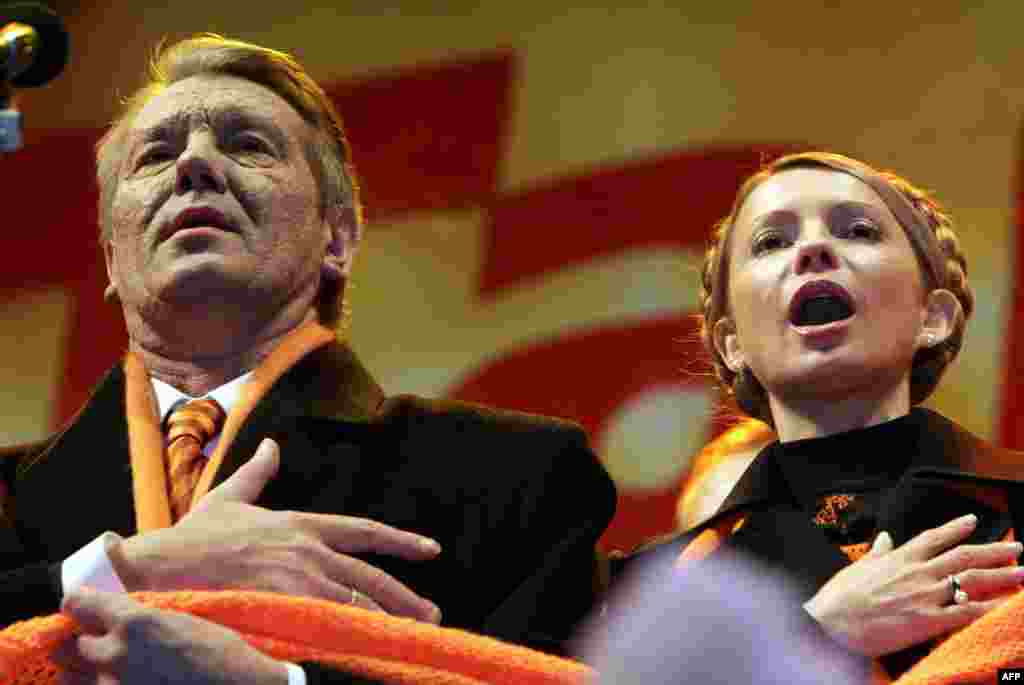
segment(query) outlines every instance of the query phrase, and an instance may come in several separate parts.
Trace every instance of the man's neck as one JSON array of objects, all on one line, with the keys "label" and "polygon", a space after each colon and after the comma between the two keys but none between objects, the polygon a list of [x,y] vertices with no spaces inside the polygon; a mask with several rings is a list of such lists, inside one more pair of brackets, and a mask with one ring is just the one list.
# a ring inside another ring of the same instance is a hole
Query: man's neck
[{"label": "man's neck", "polygon": [[253,333],[239,326],[233,330],[224,322],[203,326],[201,335],[187,338],[181,334],[188,327],[178,327],[166,334],[157,331],[155,326],[129,325],[130,350],[140,358],[150,375],[193,397],[201,396],[257,367],[288,334],[303,324],[316,319],[315,311],[310,309],[304,317],[277,320]]}]

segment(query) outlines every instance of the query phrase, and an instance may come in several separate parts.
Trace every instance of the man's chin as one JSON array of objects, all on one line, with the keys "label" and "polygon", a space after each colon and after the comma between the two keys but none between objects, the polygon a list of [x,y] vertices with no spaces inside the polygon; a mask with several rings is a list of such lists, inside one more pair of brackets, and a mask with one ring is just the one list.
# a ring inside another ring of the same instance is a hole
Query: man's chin
[{"label": "man's chin", "polygon": [[169,303],[178,304],[207,303],[212,304],[219,299],[226,296],[235,302],[239,301],[239,293],[248,290],[251,277],[247,277],[237,269],[232,269],[221,256],[204,256],[200,258],[178,259],[173,269],[158,279],[153,292],[157,293],[160,300]]}]

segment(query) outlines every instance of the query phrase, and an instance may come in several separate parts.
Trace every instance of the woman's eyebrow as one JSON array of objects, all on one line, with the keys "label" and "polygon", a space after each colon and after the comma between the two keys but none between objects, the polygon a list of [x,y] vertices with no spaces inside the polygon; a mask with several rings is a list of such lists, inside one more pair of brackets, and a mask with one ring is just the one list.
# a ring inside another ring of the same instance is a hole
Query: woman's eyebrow
[{"label": "woman's eyebrow", "polygon": [[866,202],[861,202],[858,200],[846,200],[837,204],[833,209],[851,209],[863,212],[872,212],[877,214],[879,212],[879,208]]},{"label": "woman's eyebrow", "polygon": [[756,216],[751,221],[751,226],[758,227],[768,222],[779,220],[789,220],[794,218],[795,212],[784,209],[774,209]]},{"label": "woman's eyebrow", "polygon": [[884,210],[873,204],[865,202],[853,200],[846,200],[838,203],[831,208],[829,214],[842,213],[864,215],[868,216],[877,220],[881,220],[885,214]]}]

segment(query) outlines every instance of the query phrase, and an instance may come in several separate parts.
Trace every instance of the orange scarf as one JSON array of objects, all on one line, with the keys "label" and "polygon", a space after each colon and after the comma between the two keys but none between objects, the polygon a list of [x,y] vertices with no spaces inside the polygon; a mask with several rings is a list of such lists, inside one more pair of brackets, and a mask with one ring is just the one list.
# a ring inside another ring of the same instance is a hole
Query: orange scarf
[{"label": "orange scarf", "polygon": [[[157,403],[148,372],[137,355],[130,352],[124,358],[123,365],[126,381],[126,409],[132,470],[137,529],[140,533],[170,526],[172,520],[167,491],[167,476],[164,461],[164,438],[160,428]],[[335,334],[317,322],[308,322],[291,331],[252,373],[226,420],[216,447],[209,459],[198,482],[192,501],[193,505],[208,492],[231,445],[249,414],[274,383],[297,362],[313,350],[335,340]]]},{"label": "orange scarf", "polygon": [[[257,649],[277,659],[292,662],[313,661],[393,685],[585,685],[594,673],[582,664],[467,632],[321,600],[257,592],[186,592],[134,593],[132,597],[149,606],[186,612],[231,628]],[[57,646],[77,632],[74,621],[62,613],[13,624],[0,633],[0,685],[43,685],[56,682],[57,669],[47,657]]]}]

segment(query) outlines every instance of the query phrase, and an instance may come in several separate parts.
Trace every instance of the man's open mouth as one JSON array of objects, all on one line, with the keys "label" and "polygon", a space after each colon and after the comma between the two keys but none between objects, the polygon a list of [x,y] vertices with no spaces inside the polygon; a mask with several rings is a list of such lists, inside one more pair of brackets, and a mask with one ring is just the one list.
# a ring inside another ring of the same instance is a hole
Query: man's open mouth
[{"label": "man's open mouth", "polygon": [[216,209],[204,206],[188,208],[178,214],[169,230],[165,231],[163,239],[167,238],[179,231],[199,227],[210,227],[231,232],[236,232],[236,230],[224,213]]}]

